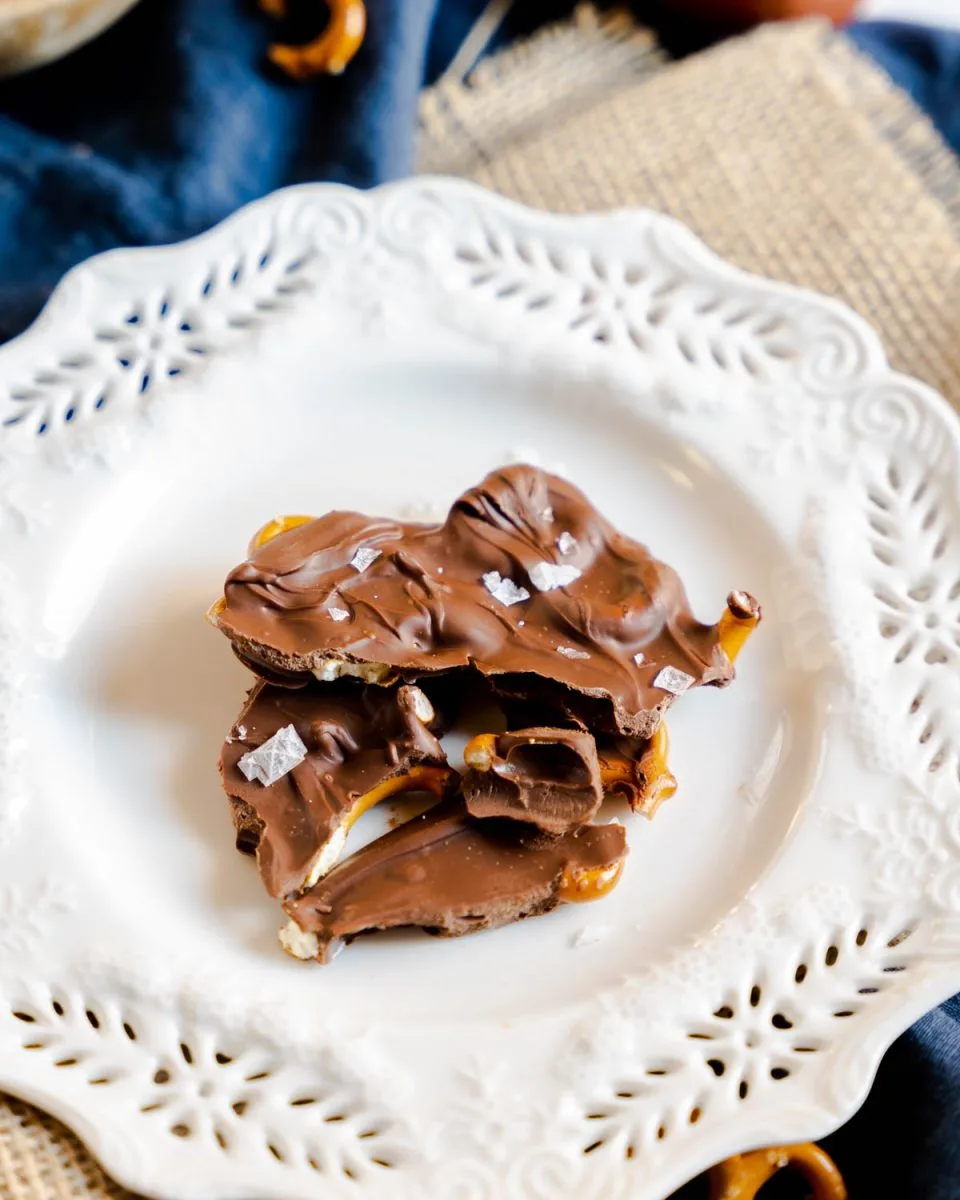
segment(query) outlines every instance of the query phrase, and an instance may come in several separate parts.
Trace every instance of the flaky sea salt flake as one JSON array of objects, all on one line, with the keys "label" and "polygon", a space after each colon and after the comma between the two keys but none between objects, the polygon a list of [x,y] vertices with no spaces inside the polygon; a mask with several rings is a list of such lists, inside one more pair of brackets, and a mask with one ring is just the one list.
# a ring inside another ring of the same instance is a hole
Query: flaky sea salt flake
[{"label": "flaky sea salt flake", "polygon": [[336,622],[341,622],[349,618],[350,614],[348,610],[338,607],[331,607],[327,609],[329,617]]},{"label": "flaky sea salt flake", "polygon": [[573,582],[582,574],[581,569],[568,565],[560,565],[548,562],[539,562],[528,572],[532,583],[542,592],[549,591],[564,587]]},{"label": "flaky sea salt flake", "polygon": [[566,657],[572,659],[585,660],[590,658],[589,653],[573,647],[565,646],[557,646],[557,652]]},{"label": "flaky sea salt flake", "polygon": [[361,546],[355,553],[350,565],[354,567],[358,572],[362,572],[381,556],[382,552],[376,548]]},{"label": "flaky sea salt flake", "polygon": [[644,652],[639,651],[633,655],[633,660],[636,665],[642,665],[645,660]]},{"label": "flaky sea salt flake", "polygon": [[555,519],[553,510],[551,506],[548,506],[543,509],[540,515],[542,520],[548,523],[552,523]]},{"label": "flaky sea salt flake", "polygon": [[653,686],[677,695],[683,694],[696,682],[694,677],[672,666],[665,666],[658,674],[653,682]]},{"label": "flaky sea salt flake", "polygon": [[604,924],[596,924],[583,927],[571,938],[570,945],[575,948],[597,944],[607,938],[611,932],[611,926]]},{"label": "flaky sea salt flake", "polygon": [[556,541],[557,548],[562,555],[567,556],[575,552],[578,546],[578,542],[567,530],[560,534]]},{"label": "flaky sea salt flake", "polygon": [[261,745],[240,758],[237,766],[249,781],[257,780],[265,787],[271,786],[304,760],[307,754],[307,750],[293,725],[289,723]]},{"label": "flaky sea salt flake", "polygon": [[507,607],[530,598],[530,593],[523,587],[516,584],[512,579],[502,577],[498,571],[490,571],[483,575],[483,583],[490,594],[503,605]]}]

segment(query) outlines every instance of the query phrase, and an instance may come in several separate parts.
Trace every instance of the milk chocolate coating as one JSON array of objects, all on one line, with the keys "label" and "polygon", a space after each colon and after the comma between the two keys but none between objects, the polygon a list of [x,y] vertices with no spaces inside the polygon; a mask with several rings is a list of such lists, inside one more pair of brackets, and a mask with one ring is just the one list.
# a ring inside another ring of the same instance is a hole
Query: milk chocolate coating
[{"label": "milk chocolate coating", "polygon": [[[239,850],[256,855],[261,875],[269,894],[283,898],[299,891],[318,856],[366,793],[384,781],[406,773],[414,764],[446,765],[446,755],[433,733],[415,714],[410,687],[373,687],[350,680],[293,690],[261,682],[253,689],[221,752],[220,766],[224,788],[232,805]],[[292,723],[308,751],[306,759],[271,786],[247,780],[238,767],[240,758]]]},{"label": "milk chocolate coating", "polygon": [[369,844],[341,864],[303,896],[285,903],[286,912],[303,931],[317,935],[319,961],[329,962],[340,946],[363,932],[415,925],[435,934],[452,937],[502,925],[550,911],[563,901],[559,894],[565,872],[616,867],[628,854],[622,825],[584,826],[557,839],[545,839],[516,822],[476,821],[467,815],[461,799],[447,801]]},{"label": "milk chocolate coating", "polygon": [[478,818],[510,818],[529,823],[550,834],[563,834],[590,821],[600,808],[603,796],[597,752],[593,736],[583,731],[540,727],[495,735],[492,740],[492,756],[488,770],[467,769],[462,782],[466,806],[471,815]]},{"label": "milk chocolate coating", "polygon": [[[570,483],[530,466],[515,465],[496,471],[456,501],[443,525],[412,524],[337,511],[283,533],[252,553],[226,580],[224,609],[214,618],[249,666],[301,676],[331,657],[343,662],[386,664],[408,678],[473,665],[508,690],[566,692],[565,704],[593,729],[647,737],[675,696],[653,683],[668,664],[690,675],[696,684],[727,684],[734,671],[718,641],[718,630],[694,619],[677,573],[619,532]],[[582,575],[564,587],[540,592],[529,575],[544,563],[578,568]],[[529,599],[507,606],[487,590],[482,577],[494,571],[530,593]],[[360,572],[350,563],[359,548],[378,549],[380,557]],[[332,620],[329,608],[347,610],[347,619]],[[564,533],[568,554],[556,545]]]}]

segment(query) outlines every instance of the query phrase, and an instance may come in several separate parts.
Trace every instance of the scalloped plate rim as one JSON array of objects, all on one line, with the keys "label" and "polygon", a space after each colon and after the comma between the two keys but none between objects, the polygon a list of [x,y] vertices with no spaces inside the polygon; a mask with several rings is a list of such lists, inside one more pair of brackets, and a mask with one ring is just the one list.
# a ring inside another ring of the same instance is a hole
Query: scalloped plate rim
[{"label": "scalloped plate rim", "polygon": [[[172,245],[113,249],[97,255],[72,268],[56,286],[34,323],[0,349],[0,364],[58,337],[58,326],[76,314],[70,310],[81,301],[86,278],[106,268],[133,283],[142,262],[160,263],[171,258],[185,258],[258,214],[268,215],[289,199],[340,197],[366,205],[369,197],[387,198],[434,187],[527,221],[539,222],[568,232],[618,220],[672,231],[722,278],[763,288],[765,293],[817,304],[852,323],[869,352],[871,373],[886,384],[902,385],[917,394],[940,416],[960,449],[960,421],[951,405],[928,384],[890,369],[881,340],[866,319],[843,303],[810,290],[766,278],[726,263],[679,220],[650,209],[621,208],[611,212],[576,214],[541,213],[463,181],[431,176],[385,185],[366,194],[340,184],[303,184],[286,188],[248,204],[211,229]],[[824,1137],[853,1115],[867,1096],[881,1058],[895,1039],[927,1010],[951,996],[960,985],[960,961],[942,959],[927,966],[894,1011],[874,1018],[856,1038],[870,1043],[869,1064],[856,1097],[832,1108],[812,1103],[794,1106],[791,1139]],[[94,1156],[125,1186],[157,1196],[162,1163],[145,1156],[139,1172],[117,1152],[120,1138],[108,1136],[71,1100],[20,1077],[12,1060],[9,1070],[0,1064],[0,1084],[80,1131]],[[769,1123],[741,1107],[707,1142],[714,1150],[698,1149],[696,1141],[683,1147],[684,1164],[661,1172],[672,1189],[707,1168],[718,1156],[736,1153],[767,1142]],[[259,1196],[267,1194],[255,1183],[247,1195]],[[211,1194],[202,1188],[196,1195]]]}]

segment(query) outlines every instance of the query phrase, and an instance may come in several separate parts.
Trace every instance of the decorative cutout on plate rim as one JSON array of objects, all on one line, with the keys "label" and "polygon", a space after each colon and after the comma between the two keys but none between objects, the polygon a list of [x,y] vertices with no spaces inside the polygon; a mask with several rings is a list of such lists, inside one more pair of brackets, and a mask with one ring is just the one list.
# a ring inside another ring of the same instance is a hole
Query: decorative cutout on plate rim
[{"label": "decorative cutout on plate rim", "polygon": [[882,922],[868,918],[833,927],[821,919],[806,939],[796,938],[796,950],[787,970],[772,971],[758,958],[756,972],[745,985],[700,1000],[698,1015],[684,1016],[683,1023],[658,1040],[653,1054],[626,1040],[616,1077],[600,1082],[580,1115],[583,1156],[607,1154],[642,1160],[659,1147],[686,1137],[694,1126],[711,1124],[716,1107],[722,1120],[732,1105],[768,1105],[773,1090],[786,1091],[807,1068],[813,1056],[831,1051],[837,1023],[855,1023],[914,961],[908,944],[915,931],[910,925],[890,931]]},{"label": "decorative cutout on plate rim", "polygon": [[332,1186],[345,1181],[374,1186],[373,1177],[401,1166],[413,1156],[397,1120],[390,1117],[383,1102],[368,1098],[350,1075],[339,1071],[332,1056],[281,1060],[276,1051],[248,1036],[241,1039],[182,1018],[175,1022],[144,1006],[112,996],[93,997],[75,988],[32,984],[7,987],[0,1019],[0,1034],[8,1044],[12,1039],[49,1075],[60,1074],[61,1085],[95,1103],[106,1093],[114,1093],[126,1110],[125,1123],[132,1136],[166,1138],[165,1153],[175,1162],[179,1143],[204,1143],[209,1151],[275,1176],[275,1188],[283,1189],[285,1175],[300,1172]]},{"label": "decorative cutout on plate rim", "polygon": [[34,371],[29,379],[7,392],[2,427],[8,429],[23,424],[37,437],[46,437],[55,427],[91,420],[116,403],[143,396],[197,370],[210,355],[221,352],[273,314],[282,313],[302,291],[310,292],[316,272],[317,251],[310,245],[277,249],[270,240],[224,262],[213,264],[208,273],[189,290],[173,288],[149,293],[125,306],[114,318],[95,325],[87,347],[63,354],[55,364]]}]

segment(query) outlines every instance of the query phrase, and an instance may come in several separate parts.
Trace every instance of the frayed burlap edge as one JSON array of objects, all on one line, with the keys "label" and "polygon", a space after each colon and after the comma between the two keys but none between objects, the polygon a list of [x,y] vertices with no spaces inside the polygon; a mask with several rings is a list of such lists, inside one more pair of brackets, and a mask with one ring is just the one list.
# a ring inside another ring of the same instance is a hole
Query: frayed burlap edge
[{"label": "frayed burlap edge", "polygon": [[907,95],[892,85],[886,74],[877,69],[870,59],[845,38],[826,32],[822,39],[822,48],[826,59],[836,70],[847,101],[868,119],[876,131],[890,146],[928,192],[944,206],[956,228],[960,231],[960,161],[943,141],[927,115],[915,105]]},{"label": "frayed burlap edge", "polygon": [[[955,321],[960,292],[960,249],[953,217],[960,186],[960,169],[928,121],[879,69],[822,21],[765,27],[688,59],[653,68],[595,91],[592,103],[534,114],[529,106],[523,136],[506,143],[489,135],[493,88],[459,89],[457,129],[424,128],[424,157],[435,171],[458,172],[533,207],[569,213],[645,205],[671,213],[697,231],[719,254],[747,269],[835,296],[861,312],[878,330],[896,367],[925,380],[956,402],[960,399],[960,378]],[[549,54],[539,62],[531,50],[498,68],[535,97],[544,93],[538,75],[555,69]],[[602,44],[594,46],[593,69],[608,80]]]},{"label": "frayed burlap edge", "polygon": [[481,61],[465,80],[445,79],[423,93],[420,108],[419,172],[467,175],[495,156],[499,149],[536,135],[543,121],[562,121],[564,116],[594,104],[612,89],[642,77],[664,63],[665,57],[651,31],[639,26],[626,11],[601,12],[586,2],[577,6],[572,19],[545,27],[531,37]]}]

